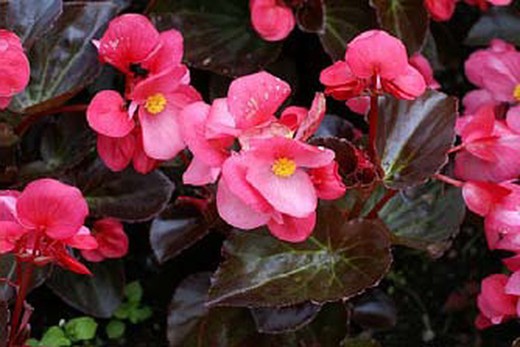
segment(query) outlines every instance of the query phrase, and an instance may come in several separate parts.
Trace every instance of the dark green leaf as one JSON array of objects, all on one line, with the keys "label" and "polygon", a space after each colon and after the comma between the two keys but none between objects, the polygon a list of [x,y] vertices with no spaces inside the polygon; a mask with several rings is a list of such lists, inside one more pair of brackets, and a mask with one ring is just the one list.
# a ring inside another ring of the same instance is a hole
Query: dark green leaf
[{"label": "dark green leaf", "polygon": [[110,318],[122,301],[125,281],[123,264],[120,260],[115,261],[111,260],[98,263],[90,263],[86,266],[93,272],[93,276],[79,275],[63,269],[56,267],[53,273],[46,283],[52,290],[57,295],[64,301],[71,306],[91,316],[102,318]]},{"label": "dark green leaf", "polygon": [[[209,309],[205,306],[206,294],[210,284],[210,273],[199,273],[189,277],[179,285],[172,299],[168,320],[167,332],[170,347],[190,346],[209,347],[241,347],[245,346],[270,347],[315,346],[317,342],[313,332],[307,329],[296,333],[281,334],[273,335],[261,334],[257,332],[249,310],[237,308],[213,308]],[[333,333],[325,328],[318,333],[326,333],[326,337],[330,337]],[[336,342],[322,346],[338,346],[339,339],[331,340]],[[333,321],[333,327],[343,326],[336,321]]]},{"label": "dark green leaf", "polygon": [[378,283],[388,270],[391,262],[390,243],[387,230],[380,222],[368,220],[355,220],[347,222],[340,212],[331,206],[318,211],[318,223],[312,237],[305,242],[292,244],[279,241],[265,231],[243,232],[237,231],[225,242],[223,250],[225,259],[215,274],[209,294],[209,305],[214,306],[285,306],[309,301],[321,303],[349,298]]},{"label": "dark green leaf", "polygon": [[447,152],[451,147],[455,139],[454,127],[457,116],[457,100],[442,93],[430,90],[413,101],[399,100],[389,96],[383,98],[379,106],[379,119],[376,144],[383,169],[385,173],[384,181],[387,186],[394,189],[401,189],[420,184],[424,182],[446,164],[448,159]]},{"label": "dark green leaf", "polygon": [[393,328],[397,322],[397,309],[393,300],[383,291],[376,289],[365,293],[359,297],[352,300],[351,305],[353,306],[352,311],[352,320],[366,330],[387,330]]},{"label": "dark green leaf", "polygon": [[177,1],[169,0],[160,3],[159,8],[171,12],[156,14],[154,19],[160,29],[176,28],[182,32],[185,40],[185,59],[191,66],[230,76],[242,75],[258,71],[270,62],[276,59],[280,51],[281,44],[265,42],[253,29],[250,21],[249,2],[242,0],[215,0],[211,1],[195,0],[187,0]]},{"label": "dark green leaf", "polygon": [[334,61],[343,59],[348,42],[361,32],[373,27],[375,22],[374,13],[366,0],[352,0],[348,1],[342,0],[324,0],[325,8],[325,32],[319,36],[324,49]]},{"label": "dark green leaf", "polygon": [[146,306],[142,307],[135,307],[129,312],[128,319],[132,324],[137,324],[145,321],[151,317],[153,313],[150,307]]},{"label": "dark green leaf", "polygon": [[322,306],[307,302],[297,305],[277,308],[256,308],[250,309],[258,331],[262,333],[278,333],[298,330],[307,325],[317,316]]},{"label": "dark green leaf", "polygon": [[190,247],[210,232],[211,228],[218,220],[218,216],[215,204],[209,204],[207,213],[203,214],[176,201],[176,203],[165,209],[161,215],[153,220],[150,230],[150,244],[159,263],[163,263],[175,257],[183,251]]},{"label": "dark green leaf", "polygon": [[88,202],[91,217],[99,217],[108,216],[131,222],[149,220],[162,211],[170,199],[174,188],[173,184],[164,174],[157,170],[145,175],[141,175],[130,169],[117,173],[112,172],[97,160],[92,166],[81,172],[76,172],[77,176],[71,178],[73,184],[82,190]]},{"label": "dark green leaf", "polygon": [[424,5],[424,0],[370,0],[370,3],[376,10],[378,21],[381,27],[385,30],[391,33],[401,39],[407,48],[410,54],[420,51],[424,43],[428,29],[429,23],[429,18],[428,13]]},{"label": "dark green leaf", "polygon": [[10,316],[9,307],[7,301],[0,299],[0,347],[6,347],[7,343],[7,336],[8,332],[7,328],[9,320],[9,314]]},{"label": "dark green leaf", "polygon": [[296,11],[296,18],[299,28],[303,31],[322,34],[325,32],[325,7],[324,0],[308,0],[304,1]]},{"label": "dark green leaf", "polygon": [[107,324],[106,329],[106,333],[109,339],[119,339],[124,336],[126,330],[126,326],[125,323],[119,320],[112,320]]},{"label": "dark green leaf", "polygon": [[98,325],[94,319],[90,317],[80,317],[69,320],[64,327],[67,337],[72,341],[84,341],[93,339],[96,335],[97,327]]},{"label": "dark green leaf", "polygon": [[427,250],[434,256],[440,256],[449,246],[451,240],[458,232],[465,215],[465,206],[460,189],[437,182],[430,182],[422,186],[405,190],[400,193],[387,203],[379,213],[380,217],[391,231],[398,237],[395,242]]},{"label": "dark green leaf", "polygon": [[381,347],[380,343],[370,338],[360,337],[355,338],[351,338],[349,337],[344,340],[342,344],[342,347]]},{"label": "dark green leaf", "polygon": [[25,49],[29,49],[38,38],[42,37],[45,32],[49,30],[55,20],[62,12],[62,0],[42,0],[38,1],[30,0],[2,0],[0,3],[0,27],[13,31],[21,38]]},{"label": "dark green leaf", "polygon": [[[45,36],[36,41],[28,53],[31,67],[31,79],[29,85],[25,91],[14,98],[11,104],[10,109],[16,112],[33,113],[49,109],[62,104],[84,88],[96,76],[101,66],[97,58],[97,53],[91,41],[115,14],[118,8],[112,2],[104,1],[102,2],[66,2],[63,6],[63,12]],[[33,5],[28,5],[29,9]]]},{"label": "dark green leaf", "polygon": [[520,45],[520,13],[516,10],[510,7],[494,7],[485,13],[470,30],[464,44],[475,46],[486,46],[494,39],[502,39],[516,45]]}]

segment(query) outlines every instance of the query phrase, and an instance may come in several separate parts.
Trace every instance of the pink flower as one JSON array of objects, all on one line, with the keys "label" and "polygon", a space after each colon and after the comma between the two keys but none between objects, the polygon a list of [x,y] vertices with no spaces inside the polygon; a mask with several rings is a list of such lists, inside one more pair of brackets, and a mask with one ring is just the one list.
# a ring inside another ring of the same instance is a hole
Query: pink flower
[{"label": "pink flower", "polygon": [[423,55],[419,53],[415,53],[409,60],[410,65],[417,69],[420,72],[424,79],[428,88],[435,90],[441,88],[440,84],[436,81],[433,74],[433,70],[429,62]]},{"label": "pink flower", "polygon": [[[327,149],[320,149],[296,140],[280,137],[274,137],[270,139],[256,139],[251,141],[251,148],[229,158],[224,164],[217,195],[217,205],[220,216],[230,224],[243,229],[252,229],[266,224],[275,236],[285,241],[296,242],[305,240],[311,234],[314,224],[318,193],[308,170],[323,168],[333,164],[334,153]],[[324,184],[316,179],[321,195],[337,199],[340,182]],[[334,166],[322,173],[314,173],[315,177],[323,178],[325,175],[331,179],[340,179],[334,173]]]},{"label": "pink flower", "polygon": [[71,247],[86,250],[97,248],[97,241],[91,236],[89,231],[83,224],[88,212],[87,204],[80,191],[73,187],[52,179],[42,179],[31,182],[21,193],[9,191],[0,192],[0,253],[13,252],[23,260],[32,262],[38,265],[44,265],[50,262],[54,262],[75,272],[86,274],[91,273],[68,253],[67,248]]},{"label": "pink flower", "polygon": [[[425,6],[433,19],[437,21],[445,21],[449,20],[452,16],[454,12],[456,4],[459,0],[425,0]],[[482,11],[487,10],[490,4],[502,6],[509,5],[511,2],[511,0],[464,0],[468,5],[478,6]]]},{"label": "pink flower", "polygon": [[2,29],[0,32],[0,109],[5,109],[9,104],[13,96],[23,91],[29,82],[30,74],[30,67],[29,62],[21,44],[21,42],[18,36],[12,32]]},{"label": "pink flower", "polygon": [[120,258],[127,254],[128,250],[128,239],[126,233],[124,232],[123,225],[117,220],[110,218],[105,218],[95,222],[92,231],[92,233],[98,244],[98,248],[91,250],[82,250],[81,255],[87,260],[93,262],[99,262],[108,258]]},{"label": "pink flower", "polygon": [[326,86],[325,93],[330,95],[339,100],[346,100],[361,95],[365,92],[379,92],[383,91],[401,99],[414,99],[425,91],[426,85],[424,78],[419,71],[409,64],[405,47],[401,41],[383,31],[377,30],[372,30],[362,33],[349,43],[345,55],[345,61],[339,61],[321,72],[320,81]]},{"label": "pink flower", "polygon": [[457,153],[455,160],[455,174],[459,177],[466,180],[488,181],[499,182],[514,178],[520,174],[520,135],[512,131],[505,122],[495,119],[494,110],[492,106],[485,106],[478,110],[475,115],[459,118],[456,129],[462,140],[461,151]]},{"label": "pink flower", "polygon": [[147,17],[139,14],[125,14],[114,19],[110,22],[107,30],[99,41],[93,41],[98,50],[100,62],[111,64],[129,77],[131,82],[136,82],[145,77],[159,73],[181,64],[183,53],[183,37],[177,30],[171,30],[159,33]]},{"label": "pink flower", "polygon": [[277,41],[282,40],[288,36],[295,26],[295,18],[291,8],[285,5],[282,1],[276,0],[250,0],[251,21],[254,29],[262,38],[268,41]]},{"label": "pink flower", "polygon": [[426,8],[430,14],[433,19],[437,21],[445,21],[449,20],[452,16],[454,12],[456,4],[456,0],[425,0],[424,3]]},{"label": "pink flower", "polygon": [[501,274],[497,274],[486,277],[482,282],[481,291],[477,300],[480,314],[476,321],[477,328],[482,329],[498,324],[518,316],[519,314],[517,307],[518,306],[520,291],[519,273],[515,273],[509,278],[505,275]]},{"label": "pink flower", "polygon": [[200,99],[200,95],[191,87],[184,84],[188,72],[185,67],[179,66],[143,80],[136,85],[130,96],[132,101],[128,110],[126,108],[126,102],[117,92],[108,90],[99,92],[92,100],[87,110],[87,119],[91,127],[102,136],[118,140],[108,140],[102,137],[98,142],[98,148],[102,157],[107,158],[108,166],[116,170],[124,168],[129,162],[131,158],[136,158],[132,149],[141,143],[132,144],[132,140],[128,137],[136,125],[134,118],[135,111],[137,110],[139,121],[139,133],[146,156],[154,160],[169,160],[176,156],[185,146],[184,142],[181,136],[178,121],[180,110],[187,105]]}]

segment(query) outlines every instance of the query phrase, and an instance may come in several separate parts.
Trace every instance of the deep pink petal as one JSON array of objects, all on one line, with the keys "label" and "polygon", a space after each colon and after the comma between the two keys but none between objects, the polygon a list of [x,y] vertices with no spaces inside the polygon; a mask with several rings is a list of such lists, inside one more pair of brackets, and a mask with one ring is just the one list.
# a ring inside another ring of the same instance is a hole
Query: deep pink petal
[{"label": "deep pink petal", "polygon": [[459,178],[465,180],[482,181],[501,182],[516,178],[520,173],[520,157],[516,156],[499,157],[496,162],[482,160],[463,150],[458,153],[455,158],[455,175]]},{"label": "deep pink petal", "polygon": [[510,276],[505,287],[505,292],[506,294],[520,296],[520,272],[517,271]]},{"label": "deep pink petal", "polygon": [[105,90],[96,94],[89,104],[86,114],[90,127],[100,134],[111,137],[118,138],[123,137],[131,132],[135,125],[134,120],[130,118],[125,108],[125,101],[118,92],[110,90]]},{"label": "deep pink petal", "polygon": [[126,168],[132,159],[135,148],[135,136],[131,133],[123,138],[113,138],[99,135],[97,139],[97,150],[100,157],[108,168],[109,168],[113,171],[120,171]]},{"label": "deep pink petal", "polygon": [[135,149],[132,160],[134,169],[138,172],[142,174],[146,174],[154,170],[158,166],[160,162],[154,159],[149,157],[144,151],[142,135],[140,133],[136,135]]},{"label": "deep pink petal", "polygon": [[181,64],[182,60],[184,47],[182,34],[178,30],[172,29],[160,33],[158,46],[157,46],[152,54],[142,63],[142,67],[147,70],[152,74],[158,74],[173,67]]},{"label": "deep pink petal", "polygon": [[425,5],[432,18],[437,21],[445,21],[449,20],[452,16],[454,12],[456,4],[456,0],[425,0]]},{"label": "deep pink petal", "polygon": [[16,241],[28,231],[22,227],[19,223],[12,221],[0,221],[0,254],[9,252],[14,249],[16,245]]},{"label": "deep pink petal", "polygon": [[[93,233],[99,245],[97,251],[105,258],[120,258],[126,255],[128,251],[129,243],[128,238],[121,223],[117,220],[112,218],[104,218],[95,222],[93,228]],[[87,261],[89,260],[86,256]]]},{"label": "deep pink petal", "polygon": [[252,24],[254,28],[260,35],[264,39],[268,41],[277,41],[282,40],[288,36],[295,26],[295,19],[291,9],[288,7],[274,0],[250,0],[251,18]]},{"label": "deep pink petal", "polygon": [[507,113],[506,118],[507,126],[513,131],[518,134],[520,134],[520,105],[518,105],[510,108]]},{"label": "deep pink petal", "polygon": [[484,217],[504,198],[512,192],[510,190],[497,184],[485,182],[468,181],[464,184],[462,190],[463,197],[468,208],[473,212]]},{"label": "deep pink petal", "polygon": [[23,225],[30,228],[40,228],[44,230],[49,237],[56,239],[65,239],[71,237],[79,230],[88,214],[88,206],[81,192],[76,188],[52,179],[40,179],[30,183],[24,190],[19,197],[16,205],[18,218]]},{"label": "deep pink petal", "polygon": [[470,142],[475,140],[492,136],[495,125],[495,117],[494,108],[491,106],[481,107],[473,116],[467,116],[460,118],[465,121],[459,125],[459,120],[457,125],[458,129],[457,130],[458,134],[462,137],[462,142]]},{"label": "deep pink petal", "polygon": [[270,218],[270,214],[263,213],[254,209],[243,200],[231,192],[224,180],[219,181],[216,201],[219,214],[226,222],[235,227],[248,230],[256,228],[266,224]]},{"label": "deep pink petal", "polygon": [[285,100],[291,92],[290,86],[282,80],[266,72],[261,72],[237,78],[232,82],[229,88],[227,101],[230,113],[234,116],[236,127],[240,129],[244,129],[264,123],[270,119]]},{"label": "deep pink petal", "polygon": [[28,85],[30,74],[30,68],[28,59],[24,52],[19,38],[12,32],[5,30],[0,30],[0,97],[5,98],[0,108],[5,108],[8,103],[8,98],[22,91]]},{"label": "deep pink petal", "polygon": [[283,219],[281,223],[271,219],[268,224],[268,228],[273,235],[280,240],[295,243],[304,241],[310,237],[315,226],[316,220],[316,213],[314,212],[308,216],[303,218],[297,218],[286,215],[283,215]]},{"label": "deep pink petal", "polygon": [[321,93],[316,93],[308,113],[299,126],[294,138],[298,140],[304,141],[311,137],[315,133],[319,127],[325,115],[326,107],[326,101],[325,96]]},{"label": "deep pink petal", "polygon": [[426,88],[426,84],[423,75],[413,67],[410,65],[408,65],[403,73],[399,74],[398,76],[391,80],[383,80],[382,82],[383,90],[395,96],[395,97],[407,100],[411,100],[421,95],[425,92]]},{"label": "deep pink petal", "polygon": [[147,101],[148,97],[159,93],[165,96],[175,92],[181,83],[185,84],[183,80],[186,76],[189,76],[189,71],[186,66],[182,65],[178,66],[175,66],[158,74],[143,80],[136,85],[130,97],[133,101],[142,105]]},{"label": "deep pink petal", "polygon": [[425,81],[428,88],[433,89],[438,89],[442,86],[435,80],[432,67],[429,62],[422,54],[416,52],[409,60],[410,65],[419,71],[423,77]]},{"label": "deep pink petal", "polygon": [[315,187],[318,198],[326,200],[334,200],[339,198],[345,194],[346,188],[338,171],[339,165],[334,161],[327,165],[322,167],[309,170],[309,173],[311,180]]},{"label": "deep pink petal", "polygon": [[360,96],[362,97],[358,97],[350,99],[346,101],[346,105],[350,108],[350,110],[356,113],[363,115],[367,115],[369,111],[370,107],[370,97],[368,96]]},{"label": "deep pink petal", "polygon": [[147,17],[139,14],[126,14],[113,19],[109,24],[108,28],[100,40],[98,50],[101,61],[110,64],[114,66],[123,72],[129,73],[131,64],[140,64],[155,48],[159,42],[159,33]]},{"label": "deep pink petal", "polygon": [[78,232],[70,238],[64,241],[68,246],[82,250],[94,250],[99,246],[97,241],[95,237],[91,235],[90,230],[83,225]]},{"label": "deep pink petal", "polygon": [[368,78],[377,75],[384,79],[390,80],[396,78],[400,75],[406,73],[406,70],[409,65],[405,46],[400,40],[381,30],[371,30],[365,32],[358,36],[349,44],[345,55],[345,59],[349,65],[354,75],[360,78]]},{"label": "deep pink petal", "polygon": [[506,258],[502,260],[505,266],[511,271],[519,271],[520,269],[520,254],[517,254],[517,255],[507,258]]}]

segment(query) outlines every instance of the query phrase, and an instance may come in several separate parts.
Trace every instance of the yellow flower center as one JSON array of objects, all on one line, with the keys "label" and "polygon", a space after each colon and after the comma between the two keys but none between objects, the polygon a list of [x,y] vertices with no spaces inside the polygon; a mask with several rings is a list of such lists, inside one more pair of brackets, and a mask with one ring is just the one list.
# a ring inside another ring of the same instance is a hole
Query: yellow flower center
[{"label": "yellow flower center", "polygon": [[159,113],[163,111],[166,107],[167,101],[163,94],[161,93],[157,93],[148,97],[144,106],[146,110],[150,113],[154,115]]},{"label": "yellow flower center", "polygon": [[515,100],[520,102],[520,84],[518,84],[515,88],[513,92],[513,97],[514,95]]},{"label": "yellow flower center", "polygon": [[287,178],[293,175],[296,169],[296,164],[293,160],[283,157],[278,159],[277,159],[272,166],[272,170],[275,175],[281,177]]}]

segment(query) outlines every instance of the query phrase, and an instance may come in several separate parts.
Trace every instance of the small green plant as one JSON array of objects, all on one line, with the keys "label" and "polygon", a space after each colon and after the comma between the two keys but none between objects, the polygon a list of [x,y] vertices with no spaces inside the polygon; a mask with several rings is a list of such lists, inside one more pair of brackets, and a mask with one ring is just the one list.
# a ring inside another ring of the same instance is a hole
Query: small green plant
[{"label": "small green plant", "polygon": [[150,318],[152,314],[152,309],[148,306],[141,304],[143,293],[142,285],[139,282],[135,281],[126,285],[124,293],[125,295],[125,300],[115,312],[113,318],[106,327],[106,334],[111,339],[119,339],[123,337],[126,330],[126,325],[124,321],[126,320],[133,324],[138,324]]},{"label": "small green plant", "polygon": [[50,327],[44,334],[40,341],[34,338],[27,341],[26,344],[32,347],[60,347],[81,345],[85,345],[85,342],[95,339],[98,325],[93,318],[85,316],[72,319],[68,321],[62,320],[58,325]]}]

